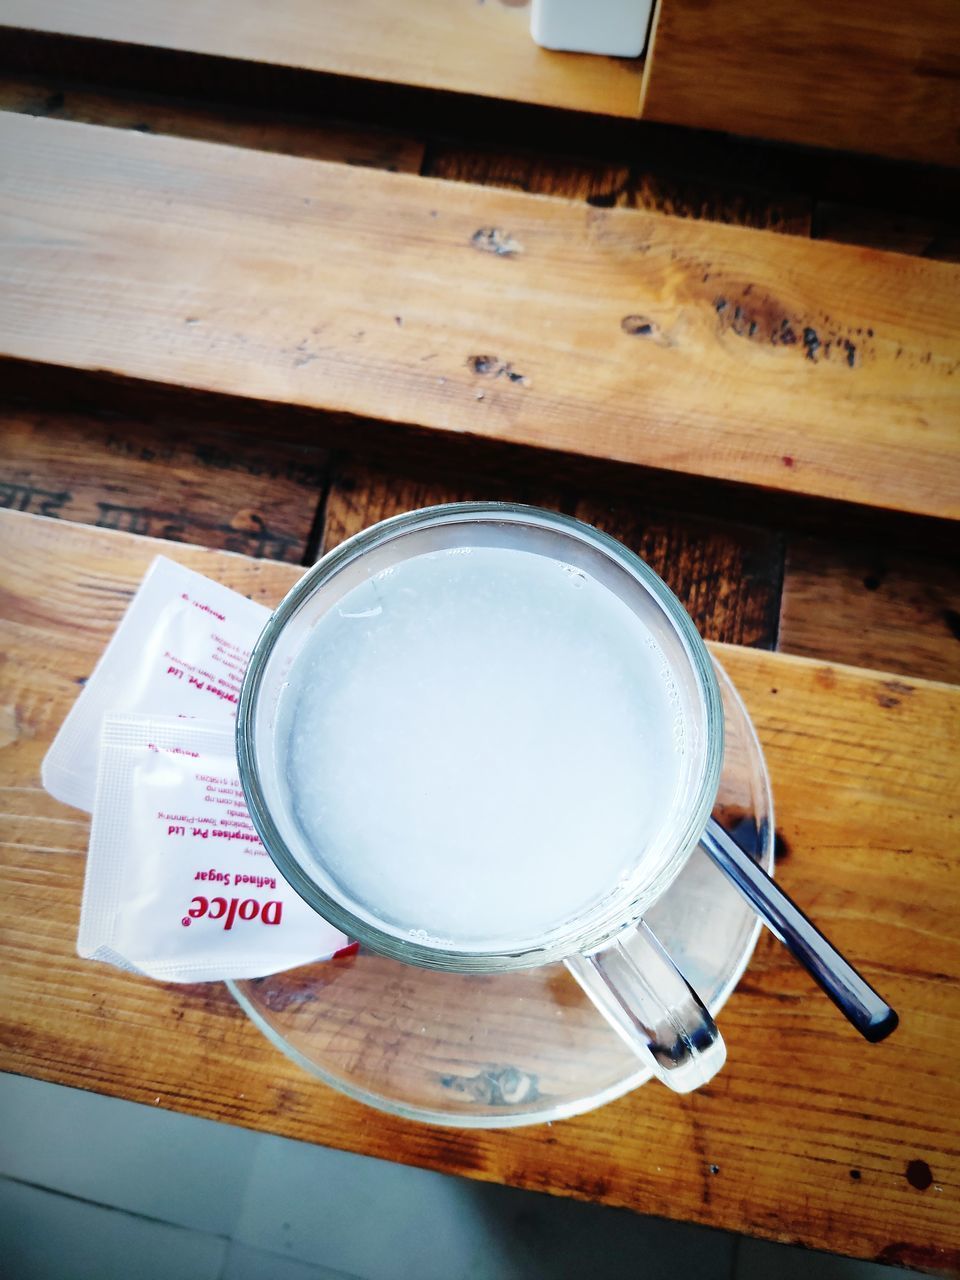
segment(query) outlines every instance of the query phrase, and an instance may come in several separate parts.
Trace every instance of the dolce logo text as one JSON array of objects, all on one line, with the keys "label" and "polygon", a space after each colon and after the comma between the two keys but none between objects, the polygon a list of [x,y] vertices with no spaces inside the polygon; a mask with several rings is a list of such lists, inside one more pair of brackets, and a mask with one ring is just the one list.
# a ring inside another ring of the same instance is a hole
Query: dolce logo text
[{"label": "dolce logo text", "polygon": [[193,920],[204,918],[221,922],[221,927],[226,930],[231,930],[236,920],[247,922],[257,921],[265,925],[280,925],[282,918],[283,903],[277,899],[261,903],[252,898],[241,900],[235,897],[228,899],[218,896],[209,899],[203,896],[197,896],[192,899],[191,905],[180,923],[185,927],[189,926]]}]

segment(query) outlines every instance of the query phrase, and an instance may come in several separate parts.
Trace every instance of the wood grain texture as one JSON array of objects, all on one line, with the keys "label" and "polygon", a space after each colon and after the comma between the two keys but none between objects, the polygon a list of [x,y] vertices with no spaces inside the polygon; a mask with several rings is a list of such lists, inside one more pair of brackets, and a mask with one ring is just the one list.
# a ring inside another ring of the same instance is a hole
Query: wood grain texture
[{"label": "wood grain texture", "polygon": [[870,546],[838,544],[825,539],[799,538],[788,540],[779,633],[779,647],[785,651],[822,659],[832,659],[894,672],[960,683],[960,567],[955,559],[905,554],[879,540]]},{"label": "wood grain texture", "polygon": [[909,5],[887,0],[867,5],[860,0],[814,0],[806,5],[743,3],[738,0],[662,0],[648,53],[642,116],[651,120],[948,165],[960,164],[960,24],[954,0],[915,0]]},{"label": "wood grain texture", "polygon": [[1,189],[0,277],[7,287],[0,322],[0,355],[353,415],[361,438],[364,418],[933,515],[960,514],[960,271],[953,266],[627,210],[585,208],[560,200],[9,114],[0,121],[0,144],[8,154]]},{"label": "wood grain texture", "polygon": [[799,193],[768,190],[745,181],[735,183],[712,177],[698,177],[641,161],[632,163],[595,163],[537,153],[471,148],[449,143],[429,146],[422,171],[428,175],[539,194],[547,194],[582,200],[598,208],[628,208],[765,229],[803,236],[810,236],[812,197]]},{"label": "wood grain texture", "polygon": [[0,78],[0,110],[63,120],[179,136],[306,157],[405,172],[420,172],[425,144],[412,137],[384,129],[362,128],[338,121],[318,121],[294,115],[263,112],[231,104],[228,110],[213,104],[133,92],[108,91],[47,80],[8,76]]},{"label": "wood grain texture", "polygon": [[487,478],[447,475],[441,478],[424,471],[417,473],[372,467],[351,458],[333,464],[324,511],[321,548],[324,553],[374,523],[403,512],[443,503],[463,501],[510,501],[527,503],[559,511],[566,510],[571,502],[568,493],[556,485],[538,483],[531,478],[494,480]]},{"label": "wood grain texture", "polygon": [[499,483],[473,478],[436,480],[429,475],[380,470],[349,461],[334,468],[325,507],[322,546],[325,551],[371,524],[404,511],[451,501],[484,500],[523,502],[567,512],[612,534],[640,555],[667,581],[708,639],[772,649],[776,640],[783,562],[782,540],[776,533],[718,520],[699,520],[659,509],[644,498],[606,497],[506,478]]},{"label": "wood grain texture", "polygon": [[571,514],[615,536],[647,562],[668,582],[707,639],[773,649],[777,632],[777,614],[783,570],[783,538],[774,531],[719,521],[702,521],[607,497],[579,496]]},{"label": "wood grain texture", "polygon": [[[298,577],[292,567],[13,513],[1,513],[3,614],[2,852],[4,883],[0,937],[5,976],[0,1061],[4,1069],[275,1133],[473,1177],[524,1186],[952,1274],[960,1271],[960,1172],[954,1135],[960,1092],[953,1064],[960,1045],[958,894],[951,838],[951,806],[959,785],[960,690],[733,647],[717,650],[750,707],[770,762],[782,836],[781,879],[904,1014],[901,1028],[889,1042],[867,1048],[772,939],[766,937],[721,1020],[731,1056],[719,1078],[702,1092],[682,1098],[652,1086],[582,1118],[527,1130],[476,1132],[435,1129],[376,1114],[321,1087],[271,1048],[218,986],[166,986],[77,959],[74,952],[88,820],[47,797],[39,787],[39,763],[82,678],[88,674],[152,556],[159,550],[269,604]],[[921,1192],[905,1176],[913,1159],[929,1165],[933,1183]]]},{"label": "wood grain texture", "polygon": [[167,420],[153,421],[75,413],[52,413],[0,407],[0,506],[115,529],[188,542],[300,564],[307,550],[326,481],[327,455],[321,448],[275,439],[256,441],[247,433]]},{"label": "wood grain texture", "polygon": [[478,3],[474,0],[420,0],[401,9],[389,0],[276,0],[268,7],[251,0],[166,0],[161,4],[127,4],[117,0],[6,0],[0,8],[0,21],[7,26],[129,44],[144,45],[362,78],[626,117],[638,115],[642,69],[641,60],[594,58],[543,51],[529,38],[529,10],[524,3]]}]

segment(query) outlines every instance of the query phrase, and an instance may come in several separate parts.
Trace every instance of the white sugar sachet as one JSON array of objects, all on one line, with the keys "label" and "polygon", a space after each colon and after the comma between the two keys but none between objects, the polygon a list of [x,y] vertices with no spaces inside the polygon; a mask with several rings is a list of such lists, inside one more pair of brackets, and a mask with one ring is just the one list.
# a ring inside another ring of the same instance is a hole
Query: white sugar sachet
[{"label": "white sugar sachet", "polygon": [[165,557],[156,557],[91,676],[60,729],[42,764],[42,779],[45,789],[59,800],[89,812],[93,808],[101,725],[107,711],[197,717],[233,723],[243,675],[253,646],[269,615],[269,609]]},{"label": "white sugar sachet", "polygon": [[103,718],[97,786],[78,941],[78,954],[167,982],[199,982],[264,976],[332,956],[348,946],[348,939],[307,906],[279,874],[250,822],[238,777],[233,726],[192,719],[108,715]]}]

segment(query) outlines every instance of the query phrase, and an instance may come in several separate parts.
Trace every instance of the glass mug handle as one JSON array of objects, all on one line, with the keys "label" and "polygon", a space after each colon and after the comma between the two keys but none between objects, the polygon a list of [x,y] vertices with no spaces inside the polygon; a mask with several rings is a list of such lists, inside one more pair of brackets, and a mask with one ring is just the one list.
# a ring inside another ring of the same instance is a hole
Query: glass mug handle
[{"label": "glass mug handle", "polygon": [[687,1093],[708,1082],[726,1062],[726,1046],[710,1013],[672,960],[652,930],[641,920],[633,930],[627,930],[590,954],[577,954],[566,958],[565,965],[601,1013],[635,1053],[650,1064],[659,1079],[676,1093]]}]

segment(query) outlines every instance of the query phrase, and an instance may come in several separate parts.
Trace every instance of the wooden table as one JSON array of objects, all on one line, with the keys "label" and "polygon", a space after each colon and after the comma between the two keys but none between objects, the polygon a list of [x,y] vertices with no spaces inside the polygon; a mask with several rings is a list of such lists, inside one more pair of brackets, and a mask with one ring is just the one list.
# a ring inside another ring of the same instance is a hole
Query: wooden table
[{"label": "wooden table", "polygon": [[[760,167],[738,143],[718,143],[723,165],[697,139],[675,141],[583,123],[591,154],[560,158],[543,145],[550,131],[517,114],[525,150],[471,100],[451,98],[445,135],[400,94],[331,118],[330,82],[312,115],[292,81],[288,105],[176,97],[175,63],[159,58],[149,92],[89,76],[75,84],[52,58],[1,82],[0,358],[4,375],[0,461],[3,617],[0,777],[4,799],[2,1067],[11,1071],[450,1172],[555,1192],[953,1275],[960,1273],[958,898],[954,849],[960,773],[960,578],[954,558],[960,486],[960,270],[949,262],[955,243],[940,200],[950,176],[918,173],[907,195],[895,191],[897,170],[768,151]],[[574,513],[620,536],[666,577],[720,653],[755,718],[774,778],[781,879],[901,1011],[903,1025],[888,1043],[865,1047],[768,936],[721,1018],[731,1061],[710,1087],[683,1099],[650,1087],[577,1121],[499,1134],[434,1129],[381,1116],[320,1087],[269,1047],[219,986],[164,987],[74,957],[87,820],[41,792],[38,762],[157,549],[271,605],[316,555],[380,517],[431,502],[470,497],[517,498]],[[845,211],[821,198],[827,176]],[[833,226],[847,245],[810,238]]]}]

